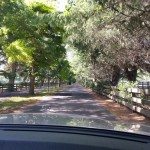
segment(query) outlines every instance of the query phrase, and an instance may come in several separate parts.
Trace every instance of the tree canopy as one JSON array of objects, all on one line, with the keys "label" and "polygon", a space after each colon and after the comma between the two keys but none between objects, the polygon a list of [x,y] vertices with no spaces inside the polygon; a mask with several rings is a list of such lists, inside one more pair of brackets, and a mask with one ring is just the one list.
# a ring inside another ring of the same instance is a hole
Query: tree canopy
[{"label": "tree canopy", "polygon": [[[69,0],[65,10],[62,12],[58,11],[50,0],[46,3],[32,1],[27,5],[24,0],[0,0],[0,64],[5,64],[5,68],[0,73],[9,79],[10,91],[13,90],[13,86],[17,74],[30,81],[30,94],[34,94],[34,86],[36,80],[42,80],[47,77],[59,80],[59,82],[69,82],[74,79],[76,73],[76,78],[86,82],[87,79],[95,83],[102,81],[107,81],[112,85],[117,85],[120,78],[124,77],[131,81],[135,81],[137,76],[137,70],[139,69],[150,73],[150,34],[149,36],[150,30],[150,8],[149,1],[145,0],[111,0]],[[74,56],[74,61],[71,65],[66,58],[66,44],[76,51],[76,56]]]},{"label": "tree canopy", "polygon": [[72,1],[65,14],[67,19],[66,20],[66,29],[68,32],[68,42],[78,49],[79,53],[84,54],[85,61],[89,64],[88,67],[92,65],[90,77],[96,80],[109,80],[112,85],[116,85],[119,79],[122,75],[126,77],[129,81],[135,81],[138,69],[144,70],[150,72],[150,53],[149,48],[150,38],[149,34],[150,28],[149,20],[150,14],[150,6],[148,1],[134,0],[124,1],[116,0],[112,1],[104,0],[105,1],[97,0],[94,1],[90,0],[78,0]]},{"label": "tree canopy", "polygon": [[[34,84],[36,76],[42,69],[49,70],[54,66],[60,66],[61,60],[65,58],[66,52],[63,42],[63,36],[64,32],[62,24],[59,19],[60,15],[53,6],[48,6],[43,3],[35,2],[37,3],[32,3],[28,6],[21,0],[9,0],[5,1],[3,0],[0,5],[1,17],[1,29],[0,27],[1,33],[2,45],[2,49],[6,55],[8,62],[9,63],[13,64],[17,62],[24,64],[28,68],[30,81],[30,93],[34,95]],[[64,76],[65,73],[59,72],[60,76]],[[17,65],[13,66],[17,68]]]}]

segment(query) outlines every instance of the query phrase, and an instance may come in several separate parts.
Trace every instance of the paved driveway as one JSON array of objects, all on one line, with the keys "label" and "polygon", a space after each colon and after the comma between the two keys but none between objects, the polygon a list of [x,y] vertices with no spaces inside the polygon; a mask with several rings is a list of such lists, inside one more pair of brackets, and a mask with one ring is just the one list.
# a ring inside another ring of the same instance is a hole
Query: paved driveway
[{"label": "paved driveway", "polygon": [[47,96],[43,97],[42,101],[41,101],[33,106],[28,106],[23,108],[22,111],[24,113],[54,113],[67,114],[78,115],[87,116],[110,120],[116,120],[116,117],[99,104],[98,101],[93,98],[91,94],[86,91],[85,90],[82,86],[78,85],[71,85],[73,86],[68,86],[68,87],[52,96]]}]

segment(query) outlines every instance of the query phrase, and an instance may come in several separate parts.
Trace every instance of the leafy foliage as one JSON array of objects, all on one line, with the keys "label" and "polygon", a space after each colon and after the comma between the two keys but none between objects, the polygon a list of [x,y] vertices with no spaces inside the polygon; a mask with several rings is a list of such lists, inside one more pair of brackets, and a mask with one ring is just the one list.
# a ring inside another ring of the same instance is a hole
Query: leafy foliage
[{"label": "leafy foliage", "polygon": [[[85,60],[88,65],[87,70],[89,66],[92,66],[90,70],[91,74],[89,78],[93,78],[94,81],[98,82],[102,80],[107,80],[113,85],[117,85],[120,77],[124,76],[130,81],[135,81],[137,74],[137,70],[140,69],[150,72],[150,67],[149,63],[150,57],[149,47],[150,49],[149,22],[149,5],[148,1],[131,0],[127,1],[113,0],[115,1],[106,1],[108,0],[101,1],[77,0],[68,8],[66,24],[66,29],[68,32],[68,40],[72,46],[78,49],[79,53],[85,56]],[[86,74],[82,76],[86,78]]]},{"label": "leafy foliage", "polygon": [[[66,52],[65,48],[63,44],[63,36],[64,32],[62,24],[59,20],[59,15],[53,7],[54,6],[47,6],[43,3],[32,3],[28,6],[21,0],[5,0],[7,1],[2,0],[0,3],[1,7],[0,8],[2,21],[1,19],[1,33],[0,37],[3,39],[2,45],[2,49],[6,56],[8,63],[18,62],[19,64],[23,64],[29,69],[25,69],[30,73],[28,73],[30,81],[30,93],[34,95],[34,90],[35,78],[41,76],[46,79],[47,75],[43,73],[45,72],[49,72],[53,66],[60,66],[60,59],[64,62],[62,67],[66,68],[66,64],[66,60],[63,60],[65,58]],[[57,72],[60,75],[56,75],[56,76],[65,80],[66,73],[63,69]],[[11,84],[14,84],[14,80],[11,80]],[[68,68],[68,74],[70,68]],[[14,72],[16,69],[14,67]],[[47,70],[43,72],[42,70]]]}]

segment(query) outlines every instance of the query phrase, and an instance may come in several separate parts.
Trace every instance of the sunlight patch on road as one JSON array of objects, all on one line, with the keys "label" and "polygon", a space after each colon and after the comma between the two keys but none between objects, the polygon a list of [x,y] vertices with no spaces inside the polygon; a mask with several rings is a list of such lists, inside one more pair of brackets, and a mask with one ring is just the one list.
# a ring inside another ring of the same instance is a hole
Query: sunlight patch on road
[{"label": "sunlight patch on road", "polygon": [[42,101],[46,101],[56,99],[66,99],[71,97],[73,96],[44,96],[42,99]]}]

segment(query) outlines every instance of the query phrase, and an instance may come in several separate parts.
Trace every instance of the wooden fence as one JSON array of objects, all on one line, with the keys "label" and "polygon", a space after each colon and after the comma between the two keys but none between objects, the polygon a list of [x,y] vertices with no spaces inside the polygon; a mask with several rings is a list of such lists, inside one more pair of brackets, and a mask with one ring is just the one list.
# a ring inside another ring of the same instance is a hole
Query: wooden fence
[{"label": "wooden fence", "polygon": [[[29,89],[29,83],[25,82],[27,83],[22,83],[14,84],[14,91],[18,91],[27,90]],[[35,88],[43,88],[41,87],[55,86],[59,84],[57,83],[49,83],[51,84],[45,83],[42,85],[39,83],[35,83]],[[0,93],[7,92],[8,90],[8,86],[10,85],[6,84],[1,84],[0,87]]]},{"label": "wooden fence", "polygon": [[125,91],[124,92],[120,91],[114,87],[111,89],[113,89],[111,93],[108,95],[107,96],[112,99],[121,104],[124,105],[130,109],[139,113],[143,114],[145,116],[150,117],[150,87],[144,89],[136,88],[130,88]]}]

